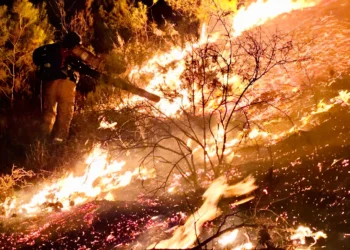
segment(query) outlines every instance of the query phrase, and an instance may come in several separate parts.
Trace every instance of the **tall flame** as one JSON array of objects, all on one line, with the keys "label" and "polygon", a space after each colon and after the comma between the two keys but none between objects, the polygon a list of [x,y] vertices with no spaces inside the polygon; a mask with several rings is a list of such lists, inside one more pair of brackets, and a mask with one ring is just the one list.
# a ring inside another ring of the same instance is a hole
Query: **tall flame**
[{"label": "tall flame", "polygon": [[[179,93],[181,97],[177,97],[170,101],[164,98],[155,106],[168,116],[176,116],[182,107],[188,108],[192,103],[186,89],[181,88],[182,84],[181,77],[185,70],[185,58],[190,55],[194,50],[206,45],[217,43],[220,39],[226,36],[218,32],[212,33],[207,32],[208,28],[206,24],[203,24],[200,37],[197,43],[187,43],[184,48],[177,46],[172,47],[168,52],[155,55],[155,56],[144,64],[142,68],[136,67],[130,72],[129,77],[136,80],[140,75],[147,74],[154,75],[146,89],[161,95],[162,93],[158,92],[158,88],[165,83],[167,87]],[[257,2],[250,5],[246,8],[239,9],[232,19],[232,28],[231,32],[233,37],[237,37],[245,31],[262,24],[271,19],[281,14],[290,12],[294,10],[301,9],[314,6],[319,0],[296,0],[258,0]],[[232,84],[239,84],[241,79],[234,74],[226,81]],[[131,100],[134,102],[141,99],[136,97]],[[219,74],[219,79],[227,77]],[[162,72],[164,68],[168,68],[166,72]],[[175,62],[175,65],[170,65]]]},{"label": "tall flame", "polygon": [[[20,206],[21,211],[31,214],[39,212],[42,204],[60,202],[63,209],[68,209],[71,204],[80,204],[92,198],[98,197],[112,199],[110,192],[115,189],[128,185],[132,179],[138,174],[138,170],[122,172],[125,162],[108,162],[107,153],[96,147],[86,162],[87,166],[83,175],[76,177],[73,172],[51,184],[46,185],[26,203]],[[156,55],[141,68],[134,68],[129,75],[132,78],[137,78],[144,74],[154,75],[146,89],[156,92],[158,87],[165,83],[168,88],[181,92],[181,97],[177,97],[171,102],[164,98],[156,105],[165,115],[174,116],[179,112],[181,106],[188,107],[191,103],[187,91],[180,88],[182,84],[181,77],[186,67],[185,58],[198,48],[208,43],[215,43],[223,36],[219,33],[207,34],[207,25],[203,25],[200,39],[195,43],[187,43],[184,48],[175,46],[166,53]],[[232,19],[232,35],[236,37],[240,35],[245,31],[281,14],[313,6],[319,1],[293,0],[259,0],[248,7],[239,10]],[[248,132],[247,137],[251,139],[264,138],[274,139],[287,135],[283,133],[273,136],[264,131],[253,129]],[[213,209],[221,195],[231,195],[236,192],[226,193],[233,188],[218,188],[224,190],[219,196],[213,194],[212,198],[204,196],[207,202],[202,205]],[[234,155],[230,148],[238,144],[245,134],[241,133],[225,145],[228,149],[227,154]],[[310,116],[329,110],[334,104],[326,104],[321,101],[318,106],[316,111],[312,112]],[[349,93],[343,90],[335,100],[344,104],[349,104]],[[239,84],[241,80],[238,76],[233,75],[226,81],[233,85]],[[17,201],[12,200],[5,203],[8,211],[17,208]],[[101,120],[101,128],[115,128],[116,124]],[[206,213],[200,209],[197,213],[206,215],[202,222],[214,217],[213,213]],[[215,146],[209,145],[207,149],[210,155],[215,153]],[[219,141],[222,136],[222,128],[218,128],[216,140]],[[219,178],[213,185],[226,186]],[[193,244],[191,236],[183,245]],[[169,69],[165,72],[160,71],[159,66]],[[193,214],[192,223],[196,220]],[[168,66],[176,61],[176,65]],[[132,101],[140,100],[136,97]],[[193,150],[199,152],[198,147]],[[252,183],[246,185],[251,188]],[[184,227],[184,231],[190,230]],[[189,228],[194,225],[190,223]],[[214,106],[215,102],[210,104]],[[207,192],[211,192],[209,188]]]},{"label": "tall flame", "polygon": [[[71,204],[79,204],[84,202],[91,198],[103,195],[105,197],[101,197],[111,199],[110,191],[127,185],[137,173],[137,171],[128,171],[121,173],[126,162],[107,162],[107,154],[100,151],[100,149],[96,149],[86,162],[87,166],[83,175],[76,177],[71,173],[52,184],[46,184],[39,193],[35,194],[29,202],[22,205],[20,209],[30,214],[38,212],[40,205],[49,202],[61,202],[63,209],[68,209]],[[159,109],[167,115],[174,116],[179,112],[181,106],[187,106],[191,105],[187,91],[178,87],[182,84],[180,79],[185,69],[185,58],[192,53],[194,49],[199,48],[208,43],[216,43],[221,36],[220,33],[207,34],[207,25],[203,25],[200,38],[197,43],[189,43],[183,48],[174,46],[169,52],[156,55],[141,68],[136,68],[131,71],[130,77],[136,78],[143,74],[151,74],[154,76],[147,87],[148,90],[154,91],[165,82],[168,87],[177,91],[181,92],[181,97],[177,97],[171,102],[164,98],[157,104]],[[298,9],[314,6],[318,1],[295,0],[269,0],[267,1],[259,0],[246,8],[241,8],[234,16],[232,20],[232,36],[238,36],[244,31],[261,24],[278,15]],[[253,129],[248,133],[248,138],[252,139],[270,137],[269,133]],[[241,133],[226,144],[227,149],[226,154],[234,155],[230,148],[236,145],[240,140],[245,135]],[[117,123],[109,123],[103,119],[100,128],[105,128],[114,129]],[[332,106],[320,103],[315,113],[323,112]],[[234,75],[227,81],[233,84],[239,84],[240,78]],[[12,200],[6,203],[7,210],[15,208],[17,203]],[[208,145],[207,149],[210,155],[214,154],[215,145]],[[223,132],[218,131],[216,140],[220,141]],[[345,92],[341,96],[342,100],[349,101]],[[161,72],[159,67],[168,68],[167,72]],[[172,62],[178,62],[172,67],[168,67]],[[284,133],[273,137],[276,138],[285,135]],[[193,150],[199,152],[198,147]],[[132,101],[138,101],[136,97]]]},{"label": "tall flame", "polygon": [[[207,31],[212,29],[204,24],[201,31],[201,35],[197,43],[187,43],[184,48],[176,46],[172,47],[167,53],[161,53],[156,55],[150,60],[145,63],[143,67],[133,69],[130,74],[131,78],[137,79],[143,75],[151,76],[147,90],[162,95],[161,90],[164,86],[174,92],[180,94],[171,100],[165,97],[155,107],[160,111],[157,115],[163,114],[172,117],[177,117],[182,115],[182,110],[190,110],[191,106],[200,107],[201,94],[199,90],[194,90],[194,101],[190,99],[191,97],[188,90],[184,87],[182,77],[186,69],[186,60],[197,48],[204,48],[209,44],[220,44],[220,39],[226,39],[226,36],[218,32],[212,33]],[[239,9],[232,18],[231,32],[232,38],[238,37],[245,31],[262,24],[271,19],[281,14],[314,6],[320,2],[319,0],[259,0],[247,7]],[[320,101],[315,109],[302,116],[298,116],[299,122],[293,121],[293,125],[282,132],[272,131],[254,128],[250,128],[231,137],[225,144],[225,155],[228,157],[234,157],[234,148],[246,138],[256,141],[257,140],[264,142],[275,143],[279,140],[299,130],[306,129],[310,126],[311,122],[317,114],[330,110],[335,105]],[[246,101],[242,101],[241,106],[248,106],[252,100],[258,99],[272,89],[286,93],[290,95],[298,96],[303,84],[301,79],[296,80],[292,79],[287,79],[286,73],[276,69],[275,73],[278,77],[277,84],[274,84],[275,79],[268,78],[266,82],[262,79],[257,83],[257,87],[246,95]],[[269,107],[263,112],[248,111],[250,120],[255,122],[267,120],[281,111]],[[221,74],[219,70],[214,68],[213,73],[217,72],[217,78],[222,79],[233,87],[242,86],[242,78],[231,73],[229,80],[227,74]],[[212,141],[208,141],[208,145],[206,149],[209,157],[216,155],[216,146],[214,142],[219,142],[223,139],[222,126],[213,132],[217,132]],[[349,99],[346,92],[342,92],[340,96],[335,99],[336,102],[346,105]],[[221,97],[208,101],[208,113],[216,108]],[[200,154],[203,150],[198,146],[193,148],[193,152]],[[275,96],[272,105],[281,100],[281,97]],[[312,47],[308,47],[306,51],[313,51]],[[136,98],[131,101],[133,102],[140,100]],[[323,68],[319,72],[324,72]],[[283,84],[293,82],[292,84]]]}]

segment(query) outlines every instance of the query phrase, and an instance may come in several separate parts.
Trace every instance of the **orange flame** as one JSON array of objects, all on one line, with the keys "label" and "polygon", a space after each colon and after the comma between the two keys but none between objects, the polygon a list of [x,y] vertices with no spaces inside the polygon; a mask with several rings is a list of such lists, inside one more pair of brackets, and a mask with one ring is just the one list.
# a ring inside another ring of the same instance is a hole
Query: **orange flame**
[{"label": "orange flame", "polygon": [[343,105],[349,105],[350,99],[350,92],[349,92],[346,90],[341,90],[343,91],[339,91],[339,95],[334,98],[333,100],[335,103],[339,103]]},{"label": "orange flame", "polygon": [[308,249],[310,249],[310,247],[316,244],[318,239],[323,238],[327,238],[327,235],[321,231],[315,232],[311,232],[313,231],[309,228],[304,226],[299,226],[297,230],[295,230],[295,233],[291,236],[291,240],[295,241],[296,242],[295,244],[297,245],[302,244],[300,245],[305,245],[306,243],[305,239],[306,237],[310,237],[314,239],[314,243],[309,246]]},{"label": "orange flame", "polygon": [[[207,34],[207,25],[203,24],[200,38],[197,43],[187,43],[184,48],[177,46],[172,47],[167,53],[158,54],[148,61],[141,68],[135,67],[128,76],[132,79],[137,79],[142,75],[154,75],[146,89],[159,95],[163,94],[156,89],[165,83],[166,86],[179,93],[181,97],[177,97],[170,101],[164,98],[155,106],[168,116],[176,116],[183,106],[186,110],[192,103],[189,99],[189,95],[186,89],[181,88],[182,84],[181,77],[185,69],[185,58],[189,55],[196,49],[204,45],[218,42],[219,39],[227,37],[218,32]],[[314,6],[318,0],[311,1],[301,0],[269,0],[267,1],[259,0],[246,8],[241,8],[233,17],[233,24],[231,32],[233,36],[239,36],[242,32],[264,23],[268,20],[273,18],[281,14],[290,12],[294,10]],[[224,79],[232,85],[240,85],[242,80],[237,75],[232,75],[227,80],[227,75],[218,73],[219,79]],[[200,92],[195,98],[197,103],[200,99]],[[141,99],[137,97],[133,97],[132,103]],[[167,72],[162,72],[159,66],[163,69],[167,67]],[[210,103],[214,107],[215,103]]]},{"label": "orange flame", "polygon": [[201,231],[202,227],[205,222],[210,221],[218,217],[222,213],[217,206],[222,196],[228,197],[237,196],[243,195],[251,192],[257,188],[254,178],[250,176],[241,182],[231,186],[228,185],[225,177],[222,176],[213,181],[210,186],[203,195],[204,201],[201,207],[193,214],[188,218],[184,225],[177,228],[171,238],[157,243],[154,243],[147,248],[174,248],[178,249],[183,248],[188,248],[193,245]]},{"label": "orange flame", "polygon": [[99,129],[106,129],[115,130],[116,125],[117,127],[117,122],[115,122],[111,123],[107,121],[105,117],[101,117],[103,118],[101,119]]},{"label": "orange flame", "polygon": [[236,229],[230,232],[228,232],[224,234],[218,239],[218,243],[222,246],[224,247],[225,246],[232,243],[236,238],[238,233],[238,229]]},{"label": "orange flame", "polygon": [[267,0],[269,1],[261,0],[256,1],[258,2],[253,3],[247,8],[241,8],[236,14],[233,20],[233,25],[234,35],[237,36],[241,34],[242,32],[251,28],[262,24],[269,20],[274,18],[281,14],[296,10],[314,6],[316,3],[316,1],[294,0]]},{"label": "orange flame", "polygon": [[[190,110],[192,105],[200,108],[201,92],[199,89],[194,90],[193,101],[181,78],[186,69],[186,60],[197,48],[203,48],[209,44],[219,44],[228,37],[215,31],[208,33],[207,25],[203,24],[200,37],[197,43],[187,43],[183,48],[176,46],[172,47],[168,52],[155,55],[152,59],[146,62],[141,68],[135,67],[128,76],[136,80],[143,76],[151,77],[149,84],[146,89],[159,95],[164,94],[158,89],[166,88],[180,95],[171,99],[162,98],[160,102],[155,105],[158,111],[156,116],[162,116],[179,117],[183,114],[183,110]],[[281,14],[290,12],[294,10],[310,7],[315,5],[320,1],[316,0],[305,1],[307,0],[269,0],[265,1],[259,0],[246,8],[240,9],[232,18],[232,26],[230,32],[233,38],[240,35],[243,32],[263,23]],[[226,141],[225,148],[222,144],[218,149],[215,144],[222,142],[224,132],[222,127],[218,127],[214,138],[208,138],[206,143],[207,161],[211,161],[210,157],[214,157],[218,153],[224,153],[227,159],[235,157],[233,148],[237,146],[245,138],[263,141],[269,141],[273,143],[289,134],[298,130],[297,126],[291,130],[276,134],[269,131],[264,131],[252,128],[248,134],[238,132],[236,135],[231,135],[230,140]],[[215,70],[213,62],[213,73],[217,74],[217,78],[222,80],[240,91],[243,85],[243,81],[242,77],[232,74],[228,77],[227,74],[223,73],[219,70]],[[206,112],[209,113],[217,108],[220,102],[220,94],[216,95],[208,91],[212,97],[209,101]],[[255,94],[249,93],[246,100],[241,100],[241,105],[248,105],[251,101],[257,97],[256,91]],[[203,149],[194,145],[193,152],[199,154],[203,154]],[[265,119],[266,112],[259,117],[259,114],[254,114],[253,120]],[[299,92],[300,86],[292,86],[291,93]],[[260,82],[259,89],[268,89],[264,82]],[[225,58],[230,54],[228,49],[221,52]],[[141,99],[136,97],[131,100],[132,103],[136,102]],[[234,102],[234,98],[227,101]],[[321,112],[320,108],[314,112]],[[221,152],[224,147],[226,152]]]},{"label": "orange flame", "polygon": [[249,250],[253,249],[254,246],[253,245],[251,242],[248,242],[244,244],[236,247],[232,250]]},{"label": "orange flame", "polygon": [[317,105],[317,110],[313,111],[311,114],[317,114],[326,112],[330,110],[334,105],[335,104],[327,104],[323,102],[325,101],[321,100]]},{"label": "orange flame", "polygon": [[122,171],[125,165],[125,161],[116,161],[108,162],[108,153],[97,146],[88,157],[86,161],[87,166],[83,175],[81,176],[76,176],[72,173],[70,173],[58,180],[53,181],[53,183],[44,185],[41,190],[32,197],[29,202],[22,204],[17,204],[17,200],[14,200],[6,206],[8,216],[13,208],[17,208],[19,213],[23,213],[25,215],[33,215],[41,211],[46,204],[59,202],[63,210],[67,210],[73,205],[81,204],[93,198],[98,198],[110,200],[114,199],[113,195],[109,192],[128,185],[136,175],[142,176],[142,179],[152,178],[154,173],[143,168],[140,170],[136,168],[134,171]]}]

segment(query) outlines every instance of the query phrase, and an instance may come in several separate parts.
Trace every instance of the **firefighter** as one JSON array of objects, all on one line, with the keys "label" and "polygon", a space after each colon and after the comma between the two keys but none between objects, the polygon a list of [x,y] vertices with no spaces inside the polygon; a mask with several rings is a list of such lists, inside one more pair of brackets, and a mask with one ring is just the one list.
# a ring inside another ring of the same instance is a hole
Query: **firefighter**
[{"label": "firefighter", "polygon": [[[35,50],[33,54],[33,60],[36,65],[40,66],[40,76],[43,82],[44,96],[44,108],[42,126],[42,133],[45,138],[52,138],[54,143],[62,143],[66,141],[68,137],[71,122],[73,117],[76,91],[76,85],[79,80],[79,73],[73,70],[66,62],[66,60],[71,50],[76,46],[81,44],[81,38],[76,32],[70,32],[64,37],[63,41],[43,46]],[[53,132],[54,126],[55,127],[54,134]]]},{"label": "firefighter", "polygon": [[[144,97],[156,102],[160,101],[160,97],[137,87],[122,79],[112,74],[122,74],[126,69],[126,62],[120,57],[112,54],[108,57],[103,59],[96,56],[81,46],[81,38],[76,32],[70,32],[64,38],[62,42],[45,45],[35,50],[33,54],[33,60],[36,65],[40,66],[40,75],[44,83],[44,111],[42,129],[44,137],[52,137],[54,143],[61,143],[67,140],[69,133],[70,124],[73,117],[75,100],[76,86],[79,80],[79,72],[83,75],[89,76],[95,79],[113,83],[119,88]],[[110,72],[108,75],[101,72]]]}]

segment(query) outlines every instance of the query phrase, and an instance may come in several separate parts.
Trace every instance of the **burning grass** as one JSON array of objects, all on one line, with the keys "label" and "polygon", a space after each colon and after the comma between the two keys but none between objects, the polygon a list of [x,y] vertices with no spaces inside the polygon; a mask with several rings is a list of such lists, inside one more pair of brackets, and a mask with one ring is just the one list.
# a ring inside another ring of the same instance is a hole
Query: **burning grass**
[{"label": "burning grass", "polygon": [[[316,8],[328,9],[328,2],[316,1],[259,1],[249,7],[240,10],[228,24],[225,14],[219,11],[215,17],[220,27],[204,25],[200,41],[186,44],[185,48],[173,47],[168,53],[156,55],[143,66],[132,71],[130,77],[136,79],[149,78],[148,90],[164,96],[160,104],[140,103],[136,97],[129,100],[131,111],[126,122],[101,119],[100,130],[109,129],[112,135],[103,141],[110,151],[95,148],[87,158],[80,176],[71,172],[42,186],[39,191],[25,201],[13,199],[7,206],[6,214],[31,215],[36,225],[22,235],[13,233],[7,245],[29,246],[42,247],[46,244],[57,246],[63,242],[70,246],[110,249],[114,247],[135,248],[194,248],[207,247],[238,249],[270,248],[279,249],[297,249],[310,248],[330,234],[333,238],[331,229],[323,233],[324,225],[315,219],[302,219],[299,202],[312,211],[311,216],[325,217],[328,224],[335,213],[344,221],[349,214],[344,210],[349,188],[344,177],[349,166],[346,139],[350,137],[346,131],[347,118],[339,122],[340,117],[348,113],[349,95],[346,84],[338,84],[346,77],[350,64],[345,55],[349,55],[349,19],[338,20],[334,14],[320,16]],[[254,27],[281,14],[308,7],[312,8],[294,12],[300,19],[297,27],[290,28],[281,16],[276,19],[280,24],[279,29]],[[146,195],[127,203],[120,202],[116,191],[124,192],[137,182]],[[334,210],[321,212],[324,193],[332,200],[326,206],[343,208],[341,215]],[[55,210],[46,222],[37,219],[44,210]],[[239,182],[253,172],[259,178],[255,184],[253,177]],[[337,135],[333,138],[332,130],[340,131],[344,139]],[[272,12],[263,12],[263,8],[271,9],[270,3],[275,7]],[[203,191],[203,202],[194,194]],[[338,188],[333,187],[332,181],[344,185]],[[113,159],[111,152],[119,152],[118,157]],[[252,15],[258,7],[260,15]],[[331,143],[336,149],[327,151]],[[178,194],[180,199],[170,202]],[[161,193],[166,201],[160,201]],[[337,159],[329,165],[330,159]],[[248,26],[237,26],[243,23]]]}]

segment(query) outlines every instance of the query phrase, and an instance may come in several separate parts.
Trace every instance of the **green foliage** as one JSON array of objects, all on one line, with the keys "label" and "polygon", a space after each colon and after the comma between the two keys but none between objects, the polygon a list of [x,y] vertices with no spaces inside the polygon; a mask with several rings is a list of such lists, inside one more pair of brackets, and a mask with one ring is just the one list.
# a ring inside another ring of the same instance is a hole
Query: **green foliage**
[{"label": "green foliage", "polygon": [[101,6],[99,13],[108,27],[112,30],[116,32],[120,31],[122,29],[127,29],[134,33],[139,31],[144,28],[147,22],[147,7],[140,2],[135,6],[132,1],[125,0],[115,1],[115,2],[111,11],[107,11]]},{"label": "green foliage", "polygon": [[7,11],[7,7],[5,6],[0,6],[0,28],[1,26],[0,33],[0,47],[2,47],[4,46],[9,34],[8,31],[6,24],[8,20]]},{"label": "green foliage", "polygon": [[218,12],[232,12],[236,11],[237,7],[237,0],[201,0],[203,1],[197,0],[183,0],[179,1],[175,0],[166,0],[167,3],[175,10],[186,15],[193,16],[201,20],[205,20],[212,14],[218,14]]},{"label": "green foliage", "polygon": [[30,74],[34,69],[32,62],[32,53],[34,49],[42,45],[51,38],[51,30],[47,18],[44,5],[37,7],[27,0],[16,0],[13,4],[12,8],[1,7],[0,12],[0,25],[1,29],[0,34],[0,91],[2,96],[5,96],[13,103],[17,94],[30,93],[30,88],[28,78]]},{"label": "green foliage", "polygon": [[[95,23],[95,38],[98,42],[93,44],[96,52],[99,53],[104,60],[104,69],[110,74],[122,74],[127,75],[130,69],[136,65],[140,65],[154,55],[160,49],[160,40],[164,38],[163,36],[155,36],[154,31],[157,27],[157,25],[149,21],[147,15],[147,8],[144,4],[128,0],[122,0],[120,1],[105,1],[100,5],[99,12],[94,21]],[[122,98],[120,90],[110,86],[106,83],[101,82],[97,85],[94,93],[90,93],[87,97],[85,106],[94,107],[93,109],[109,106],[118,104]]]},{"label": "green foliage", "polygon": [[152,35],[152,25],[150,25],[147,15],[147,7],[140,2],[136,4],[132,1],[128,0],[122,0],[113,2],[113,7],[109,9],[105,6],[100,6],[99,15],[101,18],[105,28],[107,28],[111,37],[110,38],[113,42],[112,50],[119,55],[123,56],[129,65],[136,65],[139,61],[143,61],[146,59],[144,49],[149,51],[145,53],[151,54],[154,50],[156,45],[150,36]]},{"label": "green foliage", "polygon": [[[62,1],[61,5],[57,4],[57,1],[52,1],[52,5],[56,3],[58,9],[59,8],[60,8],[61,18],[69,19],[69,24],[68,22],[67,24],[68,19],[61,22],[65,25],[64,29],[68,31],[74,31],[78,33],[82,38],[83,45],[87,47],[91,45],[91,40],[94,34],[94,16],[92,10],[92,6],[93,0],[86,0],[85,3],[84,8],[83,8],[79,10],[71,17],[67,18],[66,7],[65,9],[64,1]],[[89,50],[92,51],[94,50]]]},{"label": "green foliage", "polygon": [[180,1],[174,0],[166,0],[166,2],[175,10],[184,13],[195,14],[200,6],[201,6],[201,1],[195,0],[184,0]]},{"label": "green foliage", "polygon": [[108,72],[116,74],[121,74],[125,72],[126,70],[126,63],[124,59],[124,55],[120,52],[118,50],[114,50],[107,54],[104,61],[105,66],[104,69]]}]

